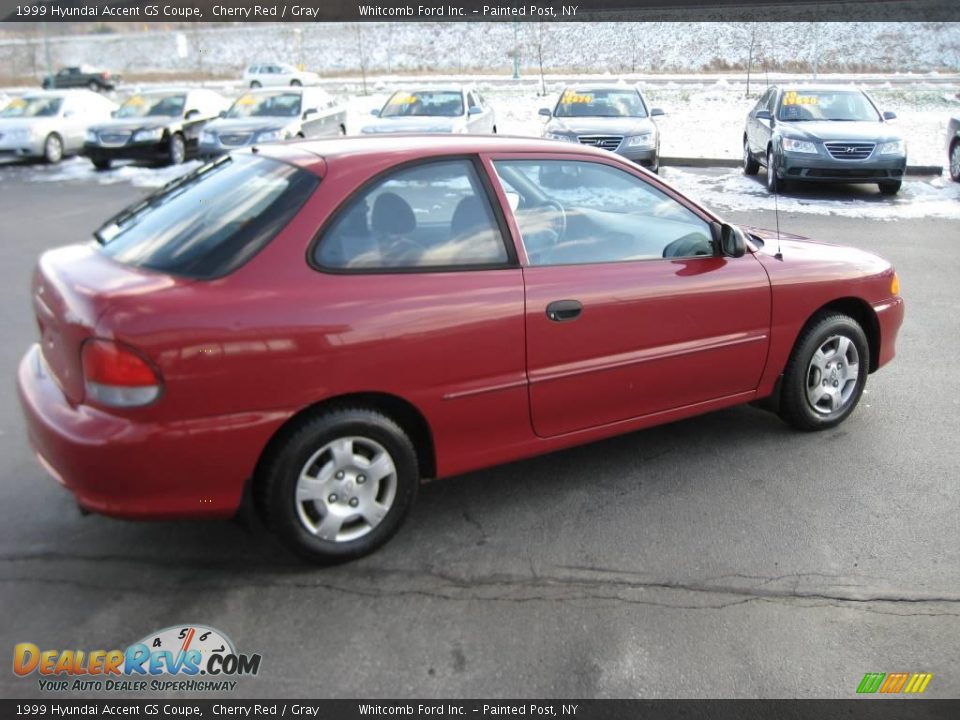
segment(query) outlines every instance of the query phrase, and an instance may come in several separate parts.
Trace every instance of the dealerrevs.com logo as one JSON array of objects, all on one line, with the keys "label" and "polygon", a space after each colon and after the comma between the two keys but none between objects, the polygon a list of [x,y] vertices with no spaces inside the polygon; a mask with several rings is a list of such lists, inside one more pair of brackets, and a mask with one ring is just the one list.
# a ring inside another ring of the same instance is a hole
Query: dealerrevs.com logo
[{"label": "dealerrevs.com logo", "polygon": [[124,649],[103,650],[43,649],[30,642],[19,643],[14,647],[13,671],[18,677],[26,678],[36,675],[40,691],[95,691],[118,692],[171,691],[233,691],[238,683],[236,677],[258,675],[261,663],[261,654],[238,654],[231,640],[219,630],[203,625],[171,626],[150,635]]}]

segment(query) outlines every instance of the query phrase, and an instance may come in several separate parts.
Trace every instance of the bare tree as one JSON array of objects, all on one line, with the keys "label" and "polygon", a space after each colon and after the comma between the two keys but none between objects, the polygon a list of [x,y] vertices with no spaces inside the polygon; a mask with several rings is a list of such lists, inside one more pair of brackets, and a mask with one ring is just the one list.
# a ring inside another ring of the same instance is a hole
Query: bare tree
[{"label": "bare tree", "polygon": [[750,92],[751,76],[754,57],[757,50],[758,38],[758,24],[755,22],[751,22],[748,32],[748,48],[747,71],[746,86],[745,97],[750,97]]},{"label": "bare tree", "polygon": [[547,24],[542,21],[538,21],[534,33],[534,46],[538,62],[539,73],[541,82],[541,95],[546,97],[547,93],[545,84],[544,67],[544,50],[547,39]]},{"label": "bare tree", "polygon": [[362,78],[363,96],[368,95],[367,84],[367,59],[365,50],[364,37],[362,29],[362,23],[356,23],[355,28],[357,40],[357,46]]}]

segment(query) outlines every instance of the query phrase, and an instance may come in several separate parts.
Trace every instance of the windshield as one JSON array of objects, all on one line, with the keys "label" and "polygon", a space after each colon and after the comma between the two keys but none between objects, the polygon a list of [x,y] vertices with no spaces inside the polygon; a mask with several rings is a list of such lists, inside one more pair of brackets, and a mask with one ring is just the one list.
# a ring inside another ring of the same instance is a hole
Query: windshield
[{"label": "windshield", "polygon": [[464,110],[462,94],[458,91],[418,91],[412,92],[403,91],[394,93],[383,107],[380,113],[380,117],[421,116],[457,117],[462,115]]},{"label": "windshield", "polygon": [[0,117],[9,118],[54,117],[58,115],[63,102],[62,97],[27,97],[11,99],[0,113]]},{"label": "windshield", "polygon": [[866,121],[875,122],[880,120],[880,115],[865,95],[858,91],[842,91],[790,90],[783,93],[777,116],[779,120],[795,122],[802,121]]},{"label": "windshield", "polygon": [[554,115],[558,117],[635,117],[642,118],[647,116],[646,110],[640,96],[635,90],[625,89],[593,90],[580,90],[568,89],[564,91],[555,109]]},{"label": "windshield", "polygon": [[177,275],[198,278],[220,277],[236,269],[272,240],[289,222],[318,185],[319,179],[313,174],[278,161],[251,155],[225,157],[175,181],[111,219],[95,233],[104,253],[122,263]]},{"label": "windshield", "polygon": [[246,94],[240,97],[228,111],[226,117],[231,118],[272,117],[296,117],[300,115],[301,101],[301,94],[292,92],[279,92],[268,94]]},{"label": "windshield", "polygon": [[124,102],[116,113],[115,118],[168,117],[178,117],[182,115],[185,105],[186,95],[181,93],[169,94],[134,95]]}]

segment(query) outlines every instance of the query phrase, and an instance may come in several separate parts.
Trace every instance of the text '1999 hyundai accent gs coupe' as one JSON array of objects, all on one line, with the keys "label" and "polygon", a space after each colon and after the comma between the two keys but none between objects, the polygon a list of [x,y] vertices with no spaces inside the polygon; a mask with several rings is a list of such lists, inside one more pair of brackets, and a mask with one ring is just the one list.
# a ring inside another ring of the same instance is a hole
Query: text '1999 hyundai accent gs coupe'
[{"label": "text '1999 hyundai accent gs coupe'", "polygon": [[107,221],[89,242],[48,251],[40,258],[31,292],[41,337],[20,362],[18,385],[31,441],[41,462],[90,511],[132,519],[235,514],[247,489],[266,522],[293,549],[320,563],[357,557],[381,545],[397,530],[415,498],[421,478],[444,477],[764,398],[787,422],[805,431],[833,427],[854,412],[869,374],[892,359],[904,308],[892,265],[860,250],[742,230],[687,199],[661,180],[614,154],[575,144],[539,140],[434,136],[306,141],[234,153],[191,173]]}]

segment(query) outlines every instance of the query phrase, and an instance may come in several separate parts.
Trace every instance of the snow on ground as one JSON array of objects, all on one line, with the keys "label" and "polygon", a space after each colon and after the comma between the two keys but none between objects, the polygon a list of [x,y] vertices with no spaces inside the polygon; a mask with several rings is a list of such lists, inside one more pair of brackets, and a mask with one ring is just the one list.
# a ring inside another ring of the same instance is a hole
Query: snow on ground
[{"label": "snow on ground", "polygon": [[804,185],[795,184],[775,199],[765,188],[763,170],[757,177],[747,177],[738,169],[702,171],[683,168],[667,167],[661,169],[661,176],[682,193],[722,214],[723,210],[744,211],[778,211],[782,213],[829,215],[888,221],[929,217],[939,217],[960,220],[960,183],[952,182],[946,173],[940,177],[907,179],[898,195],[891,197],[880,195],[875,185],[852,186]]},{"label": "snow on ground", "polygon": [[201,165],[200,161],[192,161],[181,165],[158,168],[130,165],[118,165],[112,170],[101,172],[95,170],[90,162],[84,158],[75,157],[64,161],[59,165],[51,167],[39,165],[30,167],[25,176],[30,182],[47,183],[56,183],[78,181],[107,185],[125,182],[137,187],[150,188],[158,188]]}]

